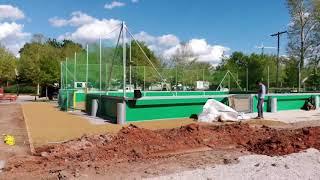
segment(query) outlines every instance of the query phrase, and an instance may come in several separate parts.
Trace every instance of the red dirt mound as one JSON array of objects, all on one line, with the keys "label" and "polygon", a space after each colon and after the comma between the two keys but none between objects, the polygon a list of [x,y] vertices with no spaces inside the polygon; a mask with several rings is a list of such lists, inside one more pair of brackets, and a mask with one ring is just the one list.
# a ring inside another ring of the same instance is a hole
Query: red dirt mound
[{"label": "red dirt mound", "polygon": [[57,167],[61,169],[74,171],[92,167],[96,168],[99,164],[105,166],[109,165],[115,162],[126,161],[135,161],[138,159],[144,159],[164,157],[174,153],[180,153],[186,150],[201,148],[233,149],[246,150],[259,154],[274,155],[282,155],[295,152],[312,147],[320,149],[320,127],[316,127],[291,130],[281,130],[264,127],[260,128],[241,123],[217,126],[218,125],[200,125],[195,123],[179,128],[167,130],[150,130],[131,125],[120,130],[116,136],[107,135],[84,136],[78,139],[59,144],[48,146],[44,146],[37,149],[37,156],[22,157],[15,157],[10,160],[6,168],[7,173],[16,172],[25,172],[52,173],[56,172]]},{"label": "red dirt mound", "polygon": [[312,147],[320,150],[320,127],[310,127],[312,128],[307,128],[292,130],[279,130],[268,128],[264,128],[258,132],[251,138],[250,138],[245,146],[247,150],[258,154],[273,155],[283,155],[298,152],[305,149]]}]

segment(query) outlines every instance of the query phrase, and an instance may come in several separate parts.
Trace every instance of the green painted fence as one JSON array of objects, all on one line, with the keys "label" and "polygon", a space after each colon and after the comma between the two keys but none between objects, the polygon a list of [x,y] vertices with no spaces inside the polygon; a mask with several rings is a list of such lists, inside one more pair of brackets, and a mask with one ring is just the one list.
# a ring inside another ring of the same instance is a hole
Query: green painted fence
[{"label": "green painted fence", "polygon": [[[270,106],[270,102],[271,98],[277,98],[277,109],[278,111],[289,110],[297,110],[302,108],[305,102],[308,98],[313,98],[316,96],[320,96],[320,93],[301,93],[297,94],[269,94],[265,96],[264,103],[265,101],[264,110],[266,112],[270,112],[271,107]],[[254,95],[253,98],[253,108],[254,112],[257,112],[257,108],[256,108],[258,101],[258,99],[256,95]]]},{"label": "green painted fence", "polygon": [[126,103],[126,120],[127,122],[152,120],[167,119],[188,118],[192,116],[197,115],[202,111],[204,105],[208,99],[215,99],[223,103],[228,104],[228,95],[201,96],[178,96],[172,97],[168,96],[164,97],[163,96],[151,97],[144,97],[139,99],[129,98],[124,99],[120,97],[92,94],[88,94],[86,102],[86,112],[91,115],[91,103],[93,99],[98,99],[99,108],[97,114],[97,116],[111,120],[116,123],[117,110],[116,112],[117,103],[122,103],[125,99]]},{"label": "green painted fence", "polygon": [[[102,91],[104,92],[98,91],[91,91],[87,93],[86,94],[84,90],[81,90],[71,89],[65,90],[64,89],[59,91],[59,106],[64,108],[60,108],[62,109],[66,109],[67,105],[67,98],[68,100],[68,108],[77,109],[78,109],[78,104],[81,103],[85,103],[86,101],[86,96],[90,94],[99,95],[105,95],[121,97],[123,96],[123,92],[121,91],[108,91],[110,92]],[[197,95],[201,96],[206,95],[224,95],[229,93],[225,91],[170,91],[172,92],[166,91],[144,91],[146,92],[142,92],[142,95],[146,97],[153,96],[192,96]],[[133,92],[127,92],[125,96],[131,98],[134,96]]]}]

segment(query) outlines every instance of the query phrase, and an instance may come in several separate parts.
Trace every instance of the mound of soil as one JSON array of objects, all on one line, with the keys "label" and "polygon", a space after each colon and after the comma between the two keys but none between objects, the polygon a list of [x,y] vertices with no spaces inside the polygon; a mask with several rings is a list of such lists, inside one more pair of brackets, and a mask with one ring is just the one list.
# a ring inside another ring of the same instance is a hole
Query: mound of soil
[{"label": "mound of soil", "polygon": [[282,130],[269,128],[264,126],[260,128],[241,123],[221,125],[222,126],[191,124],[180,128],[165,130],[150,130],[131,125],[122,129],[118,134],[114,136],[106,134],[104,135],[84,136],[78,139],[55,145],[46,146],[36,149],[37,153],[36,156],[18,157],[13,157],[9,162],[5,169],[6,173],[19,172],[57,173],[62,169],[70,170],[74,173],[82,169],[89,168],[98,168],[102,165],[104,166],[111,165],[112,163],[125,161],[130,162],[139,159],[151,159],[165,157],[173,153],[186,151],[192,149],[202,148],[221,149],[231,149],[246,150],[254,153],[274,156],[275,155],[283,155],[300,151],[311,147],[320,149],[320,127],[307,128],[292,130],[284,129]]},{"label": "mound of soil", "polygon": [[285,130],[287,129],[279,130],[273,129],[265,127],[254,134],[256,135],[249,139],[245,146],[247,150],[258,154],[271,155],[269,156],[278,155],[284,155],[301,151],[302,150],[313,147],[313,148],[320,149],[320,127],[313,127],[291,130]]}]

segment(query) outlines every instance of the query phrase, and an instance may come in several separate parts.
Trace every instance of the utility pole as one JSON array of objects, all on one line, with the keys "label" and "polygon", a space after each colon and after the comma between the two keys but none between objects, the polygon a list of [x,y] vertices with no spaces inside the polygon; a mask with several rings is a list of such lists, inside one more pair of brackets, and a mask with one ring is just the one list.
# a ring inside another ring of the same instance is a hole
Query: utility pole
[{"label": "utility pole", "polygon": [[287,31],[281,31],[283,32],[278,32],[274,34],[270,35],[273,37],[277,37],[277,58],[276,73],[276,86],[278,89],[279,85],[279,66],[280,50],[280,36],[283,34],[287,33]]}]

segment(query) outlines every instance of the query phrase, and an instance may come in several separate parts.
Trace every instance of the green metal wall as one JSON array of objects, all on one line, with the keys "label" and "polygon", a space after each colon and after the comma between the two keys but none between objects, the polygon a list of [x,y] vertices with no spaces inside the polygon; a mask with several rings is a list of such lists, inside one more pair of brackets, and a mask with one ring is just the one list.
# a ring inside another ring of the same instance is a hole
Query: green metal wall
[{"label": "green metal wall", "polygon": [[[215,95],[225,92],[206,92],[206,96],[200,95],[201,92],[177,92],[179,96],[169,96],[169,92],[146,92],[144,97],[138,100],[126,99],[126,118],[127,122],[165,119],[184,118],[199,114],[202,110],[203,106],[209,98],[213,98],[228,105],[228,95]],[[97,93],[86,94],[80,93],[77,96],[76,100],[86,100],[85,107],[87,113],[91,115],[91,107],[92,99],[98,99],[99,107],[97,114],[97,116],[111,120],[116,123],[117,109],[117,103],[121,103],[123,101],[122,92],[109,92],[107,96],[106,93]],[[320,96],[320,94],[312,93],[306,94],[300,93],[302,94],[268,94],[265,99],[264,111],[266,112],[270,111],[270,105],[269,101],[272,97],[277,98],[277,103],[278,111],[287,110],[293,110],[300,109],[308,98],[316,96]],[[66,100],[66,96],[69,96],[68,100],[69,106],[72,106],[72,96],[75,92],[70,90],[67,92],[62,92],[59,96],[59,103],[62,109],[65,109]],[[253,97],[253,111],[257,112],[257,95],[248,95]],[[128,97],[133,96],[133,93],[127,93]],[[207,96],[210,94],[215,94],[212,96]]]},{"label": "green metal wall", "polygon": [[[202,110],[204,105],[210,97],[193,97],[195,96],[189,97],[163,97],[160,96],[152,98],[154,97],[143,98],[135,100],[126,100],[126,122],[142,121],[151,120],[165,119],[184,118],[188,118],[194,115],[199,114]],[[124,100],[121,98],[116,98],[111,96],[94,94],[88,94],[86,102],[86,112],[91,115],[91,107],[92,99],[98,99],[99,107],[97,114],[98,117],[100,117],[111,120],[116,123],[117,109],[117,103],[120,103]],[[215,99],[228,105],[228,95],[222,95],[216,97],[212,96],[211,98]]]},{"label": "green metal wall", "polygon": [[93,99],[97,99],[98,101],[98,105],[97,116],[105,119],[112,120],[110,121],[116,123],[117,107],[117,103],[122,103],[123,99],[122,101],[119,97],[118,99],[105,95],[95,94],[87,94],[86,98],[85,109],[86,113],[90,115],[92,111],[91,106],[92,108],[92,101]]},{"label": "green metal wall", "polygon": [[[302,108],[306,100],[311,97],[311,98],[315,96],[320,96],[320,94],[316,93],[310,93],[308,94],[289,94],[285,95],[281,94],[271,94],[266,96],[264,102],[265,102],[264,109],[265,112],[270,112],[270,104],[269,102],[270,98],[277,98],[277,109],[278,111],[289,110],[297,110]],[[253,99],[253,108],[254,112],[257,112],[257,106],[258,100],[257,96],[254,96]]]},{"label": "green metal wall", "polygon": [[[77,109],[77,103],[82,103],[87,102],[86,100],[86,96],[90,94],[99,95],[105,95],[121,97],[123,96],[123,92],[118,91],[100,92],[99,91],[86,93],[82,90],[78,90],[72,89],[74,90],[69,89],[71,90],[60,90],[59,92],[60,96],[59,101],[59,106],[61,107],[65,107],[62,109],[66,109],[67,102],[66,99],[68,99],[68,108],[72,108]],[[224,95],[228,94],[228,92],[218,91],[179,91],[175,92],[175,91],[170,92],[166,91],[144,91],[146,92],[142,92],[142,95],[147,97],[152,96],[183,96],[204,95]],[[133,92],[127,92],[125,97],[132,97],[134,96]],[[67,93],[68,91],[68,96],[66,95]]]},{"label": "green metal wall", "polygon": [[[145,100],[141,99],[136,101],[127,101],[126,116],[126,122],[152,120],[180,118],[189,118],[194,115],[197,115],[202,112],[204,104],[206,103],[209,98],[201,98],[203,97],[196,98],[192,98],[185,97],[177,99],[157,99],[159,98]],[[223,97],[217,97],[212,99],[214,99],[227,104],[228,100],[227,96]]]}]

